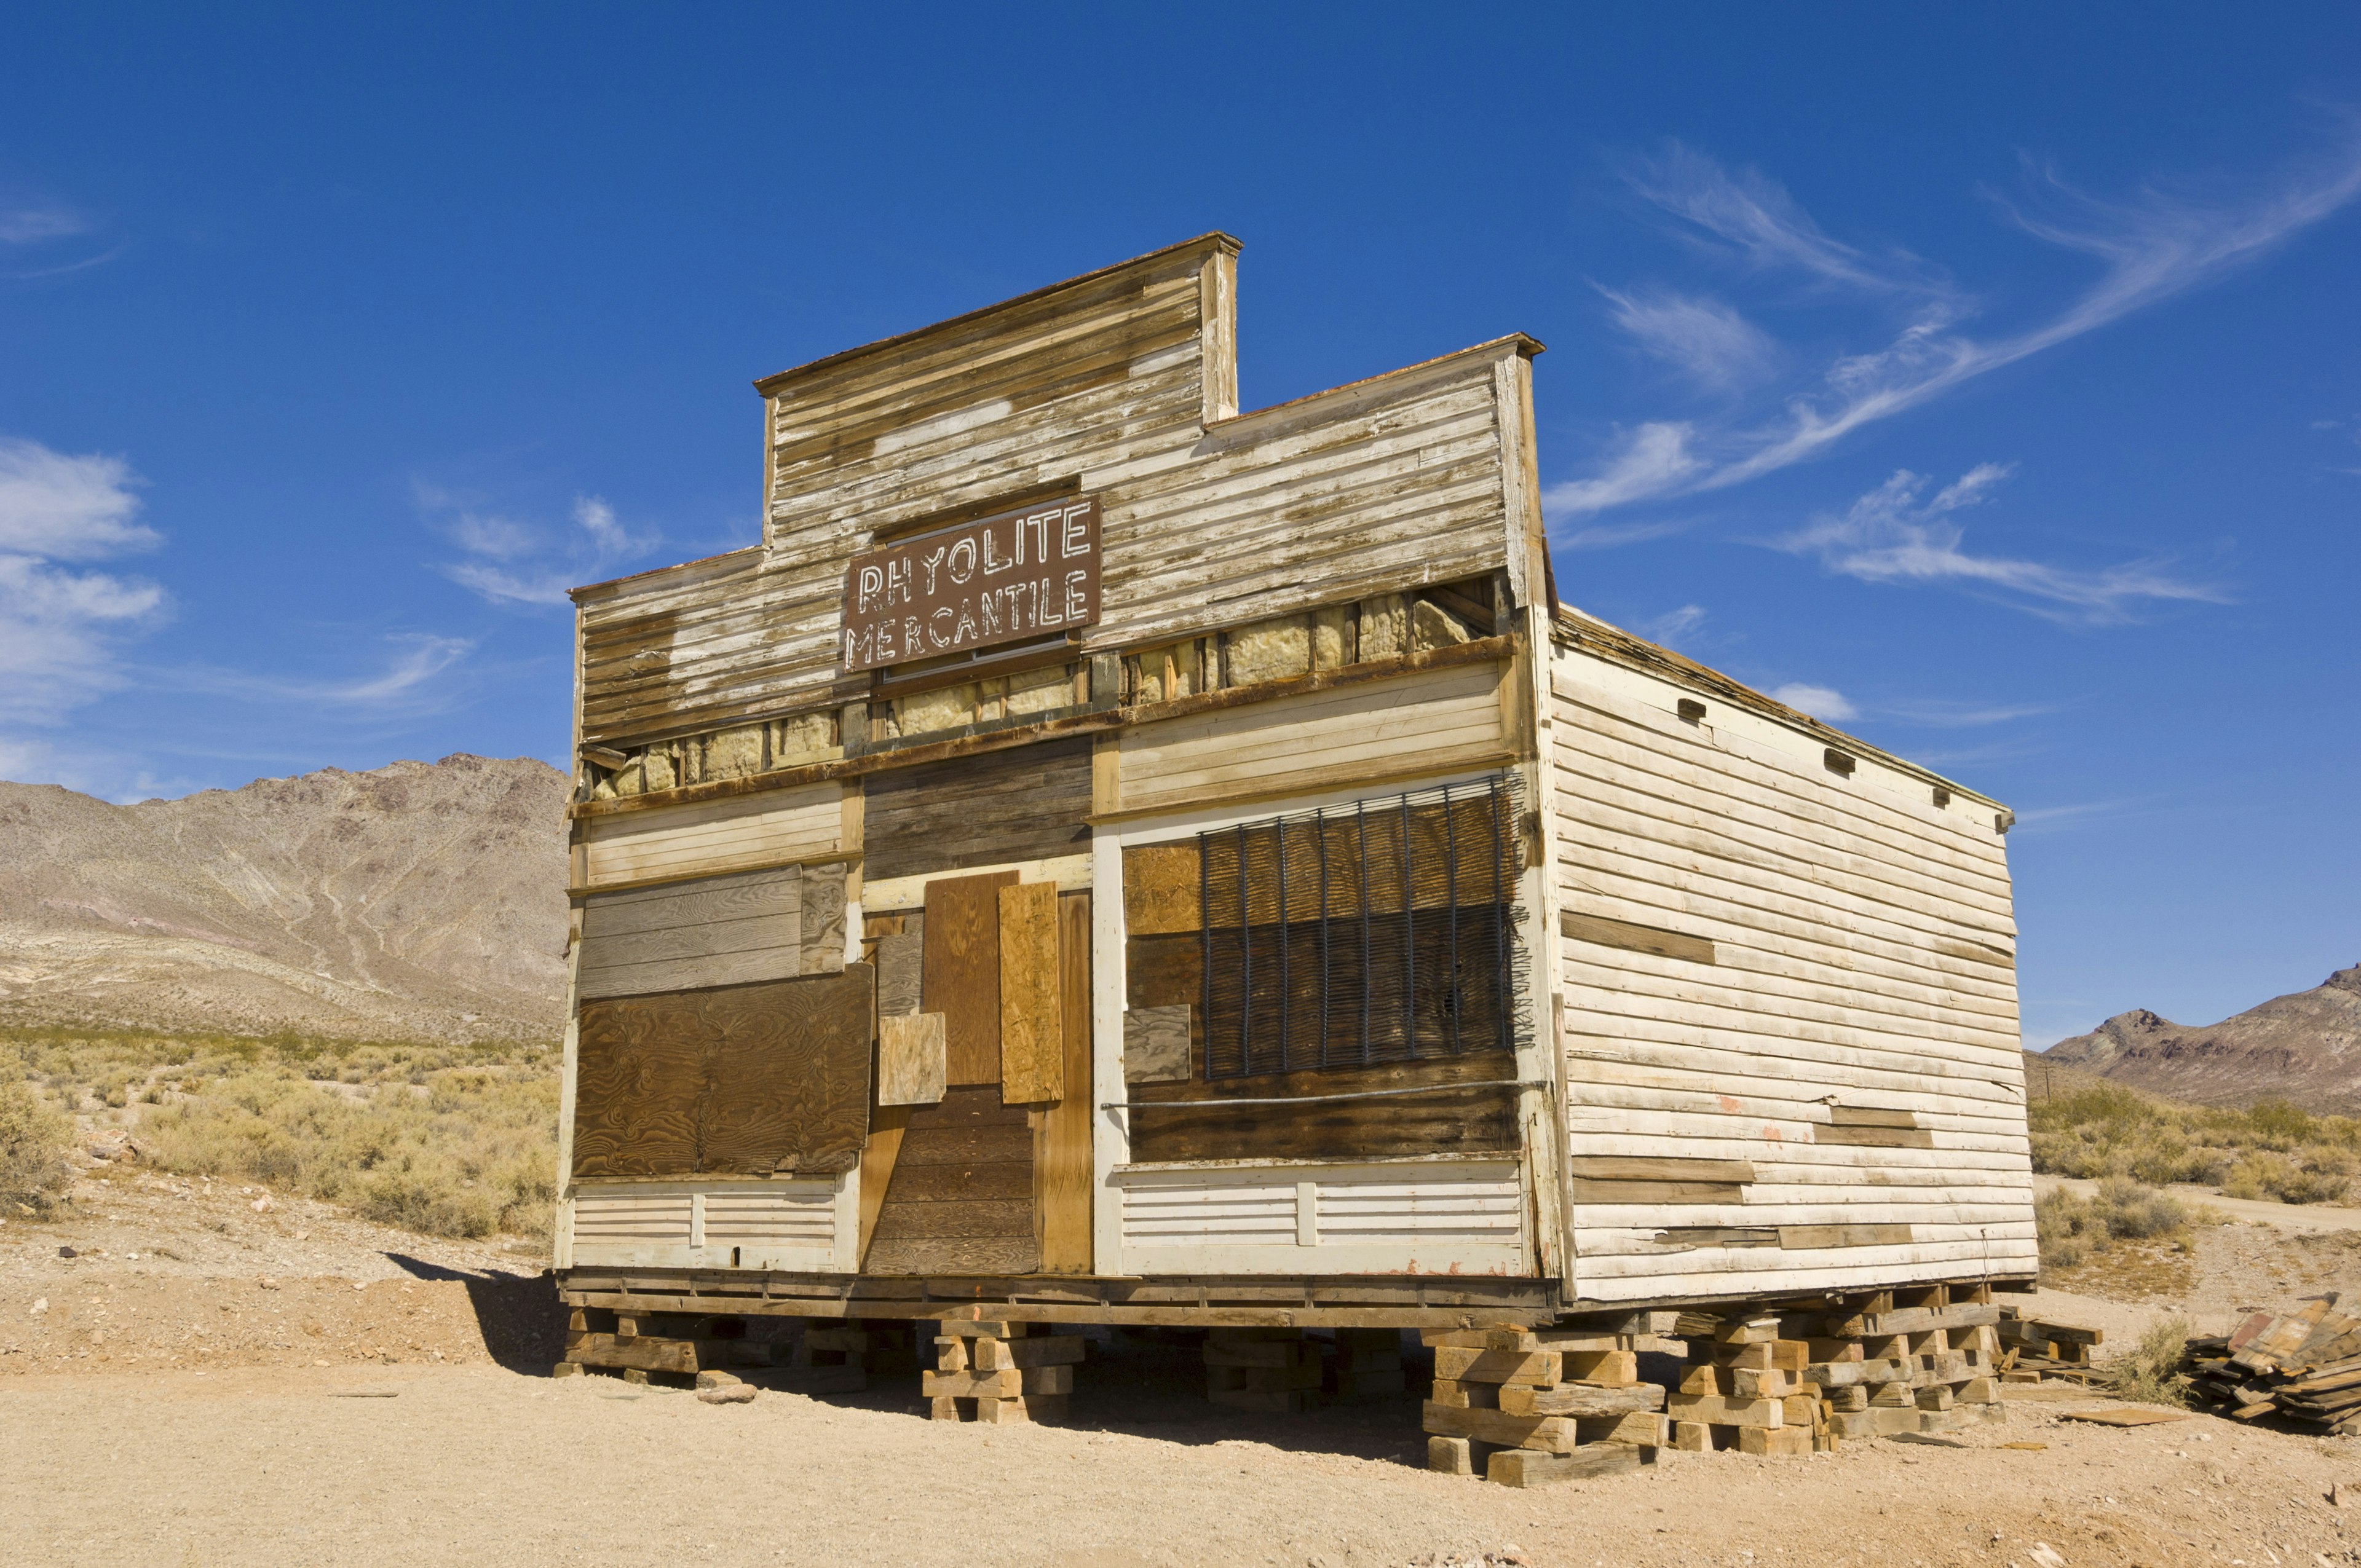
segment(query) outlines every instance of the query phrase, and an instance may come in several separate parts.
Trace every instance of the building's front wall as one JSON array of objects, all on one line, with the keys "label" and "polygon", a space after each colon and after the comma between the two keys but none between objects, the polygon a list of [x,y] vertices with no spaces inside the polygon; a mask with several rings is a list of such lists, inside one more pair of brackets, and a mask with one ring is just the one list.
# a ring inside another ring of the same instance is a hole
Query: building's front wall
[{"label": "building's front wall", "polygon": [[[1563,999],[1576,1289],[1587,1300],[1707,1299],[2026,1276],[2037,1263],[2013,965],[2015,941],[2000,808],[1796,722],[1634,665],[1620,635],[1569,625],[1553,660],[1552,712]],[[1831,744],[1853,763],[1849,776],[1830,764]]]}]

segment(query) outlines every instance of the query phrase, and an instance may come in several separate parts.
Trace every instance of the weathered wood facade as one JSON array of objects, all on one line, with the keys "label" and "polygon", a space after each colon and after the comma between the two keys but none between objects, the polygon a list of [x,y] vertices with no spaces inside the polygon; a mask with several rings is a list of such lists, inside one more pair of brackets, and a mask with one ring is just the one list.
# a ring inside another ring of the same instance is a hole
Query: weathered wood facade
[{"label": "weathered wood facade", "polygon": [[1532,465],[1530,340],[1519,334],[1255,413],[1235,409],[1235,244],[1218,234],[764,380],[765,538],[758,547],[579,590],[575,1018],[568,1040],[557,1265],[576,1302],[824,1315],[940,1316],[986,1302],[1042,1321],[1447,1324],[2030,1276],[2036,1257],[2016,1027],[2004,808],[1555,601]]}]

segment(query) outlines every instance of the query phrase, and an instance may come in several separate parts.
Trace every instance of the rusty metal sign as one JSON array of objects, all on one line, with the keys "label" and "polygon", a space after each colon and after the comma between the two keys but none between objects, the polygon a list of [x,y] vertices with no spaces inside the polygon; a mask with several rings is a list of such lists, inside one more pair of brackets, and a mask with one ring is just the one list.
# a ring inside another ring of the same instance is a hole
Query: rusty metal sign
[{"label": "rusty metal sign", "polygon": [[850,673],[1045,636],[1096,623],[1100,616],[1101,509],[1096,496],[1068,498],[925,533],[855,556],[848,566],[843,591],[842,663]]}]

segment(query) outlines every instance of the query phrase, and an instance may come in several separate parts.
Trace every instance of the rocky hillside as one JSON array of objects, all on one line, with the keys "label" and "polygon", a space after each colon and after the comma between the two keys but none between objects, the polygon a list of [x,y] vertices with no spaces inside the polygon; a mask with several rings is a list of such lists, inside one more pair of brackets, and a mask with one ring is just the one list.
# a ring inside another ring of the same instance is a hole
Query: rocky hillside
[{"label": "rocky hillside", "polygon": [[362,774],[335,770],[121,807],[56,786],[0,783],[0,1024],[70,1023],[261,1034],[283,1029],[357,1038],[555,1038],[561,1029],[566,922],[566,778],[538,760],[493,761],[461,753],[432,765],[404,761]]},{"label": "rocky hillside", "polygon": [[2264,1098],[2280,1097],[2319,1113],[2361,1113],[2361,964],[2334,973],[2319,987],[2273,999],[2220,1023],[2204,1026],[2184,1026],[2143,1010],[2117,1014],[2089,1034],[2061,1041],[2043,1054],[2043,1059],[2070,1065],[2151,1092],[2202,1104],[2246,1106]]}]

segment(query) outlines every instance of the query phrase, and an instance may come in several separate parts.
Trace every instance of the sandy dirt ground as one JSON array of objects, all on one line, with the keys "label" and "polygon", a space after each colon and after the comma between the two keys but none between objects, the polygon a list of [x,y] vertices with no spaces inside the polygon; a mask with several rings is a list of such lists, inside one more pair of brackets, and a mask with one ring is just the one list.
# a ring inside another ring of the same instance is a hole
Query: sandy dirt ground
[{"label": "sandy dirt ground", "polygon": [[[750,1406],[707,1406],[687,1392],[596,1376],[550,1380],[560,1318],[530,1247],[437,1243],[299,1202],[254,1207],[260,1191],[123,1172],[85,1183],[67,1218],[0,1225],[0,1563],[139,1564],[416,1563],[1035,1564],[1085,1568],[1243,1563],[1327,1568],[1520,1562],[1540,1568],[1615,1564],[1770,1564],[2284,1565],[2361,1563],[2361,1508],[2331,1501],[2361,1489],[2361,1442],[2254,1430],[2205,1415],[2124,1431],[2062,1420],[2111,1402],[2055,1386],[2013,1392],[2006,1421],[1963,1433],[1964,1447],[1877,1442],[1804,1460],[1665,1452],[1653,1470],[1526,1492],[1427,1473],[1415,1398],[1280,1418],[1217,1409],[1202,1400],[1194,1347],[1169,1336],[1119,1333],[1094,1339],[1064,1428],[983,1428],[928,1421],[915,1373],[878,1376],[868,1393],[820,1399],[765,1391]],[[2239,1223],[2208,1230],[2179,1297],[2120,1300],[2046,1293],[2037,1310],[2106,1328],[2114,1343],[2156,1314],[2280,1302],[2354,1270],[2352,1251]]]}]

